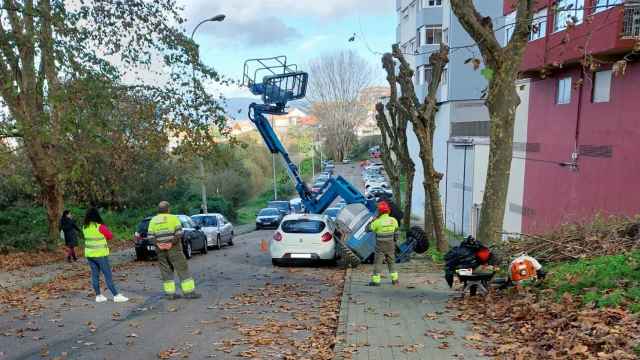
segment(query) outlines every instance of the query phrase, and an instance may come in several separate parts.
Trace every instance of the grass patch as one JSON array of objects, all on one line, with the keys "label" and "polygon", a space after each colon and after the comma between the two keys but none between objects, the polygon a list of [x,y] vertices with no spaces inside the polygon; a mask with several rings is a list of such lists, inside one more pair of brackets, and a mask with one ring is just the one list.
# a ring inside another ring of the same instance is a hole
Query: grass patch
[{"label": "grass patch", "polygon": [[599,307],[627,307],[634,312],[640,311],[640,251],[624,254],[598,257],[553,265],[549,267],[549,275],[547,281],[547,287],[554,289],[558,297],[568,293],[581,298],[584,304],[594,304]]},{"label": "grass patch", "polygon": [[261,209],[265,207],[267,203],[273,199],[273,191],[269,190],[264,192],[257,197],[250,200],[237,210],[237,220],[239,224],[247,224],[254,223],[257,214]]}]

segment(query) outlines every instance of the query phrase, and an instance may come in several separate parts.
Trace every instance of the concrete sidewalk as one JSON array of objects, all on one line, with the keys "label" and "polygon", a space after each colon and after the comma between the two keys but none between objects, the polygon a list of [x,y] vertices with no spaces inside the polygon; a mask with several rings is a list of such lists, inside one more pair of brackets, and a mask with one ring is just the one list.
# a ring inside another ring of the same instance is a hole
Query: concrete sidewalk
[{"label": "concrete sidewalk", "polygon": [[475,349],[479,335],[474,335],[470,324],[460,321],[453,321],[454,312],[446,307],[447,301],[453,293],[448,287],[443,277],[443,272],[435,268],[422,259],[398,265],[400,274],[401,286],[393,288],[388,277],[383,279],[382,287],[368,287],[372,265],[363,265],[355,269],[348,270],[342,299],[336,348],[336,359],[378,360],[397,359],[415,360],[442,359],[484,359],[481,352]]},{"label": "concrete sidewalk", "polygon": [[[0,289],[9,290],[13,290],[23,288],[30,288],[38,284],[46,283],[63,273],[70,273],[89,269],[85,258],[81,258],[75,263],[68,263],[64,261],[38,266],[29,267],[11,271],[0,273]],[[135,261],[135,252],[133,247],[127,249],[113,252],[109,255],[109,259],[112,266],[114,266],[131,261]],[[239,225],[234,227],[234,235],[238,236],[246,234],[255,230],[255,225],[251,224]]]}]

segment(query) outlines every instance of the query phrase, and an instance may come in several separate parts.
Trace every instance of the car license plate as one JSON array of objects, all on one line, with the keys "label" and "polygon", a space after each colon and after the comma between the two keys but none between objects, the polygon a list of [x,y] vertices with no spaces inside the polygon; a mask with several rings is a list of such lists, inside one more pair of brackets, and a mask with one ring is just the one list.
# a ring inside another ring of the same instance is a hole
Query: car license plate
[{"label": "car license plate", "polygon": [[150,251],[155,251],[156,249],[156,247],[152,245],[148,246],[147,245],[147,249]]},{"label": "car license plate", "polygon": [[306,259],[311,259],[311,254],[291,254],[291,258]]}]

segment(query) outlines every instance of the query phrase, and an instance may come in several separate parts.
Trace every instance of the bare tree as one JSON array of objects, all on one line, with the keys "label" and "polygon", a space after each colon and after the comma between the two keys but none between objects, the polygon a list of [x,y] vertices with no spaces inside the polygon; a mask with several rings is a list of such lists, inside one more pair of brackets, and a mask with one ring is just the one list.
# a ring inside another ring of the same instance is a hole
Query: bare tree
[{"label": "bare tree", "polygon": [[504,48],[496,38],[491,18],[483,16],[478,12],[472,0],[451,0],[452,10],[462,25],[479,47],[485,66],[484,74],[489,80],[486,103],[490,116],[490,151],[486,184],[480,218],[478,238],[490,242],[495,240],[502,229],[512,157],[512,146],[516,109],[520,102],[515,83],[518,77],[519,69],[527,42],[531,31],[534,0],[518,0],[516,6],[517,15],[513,35]]},{"label": "bare tree", "polygon": [[318,118],[322,127],[325,140],[325,148],[333,154],[335,160],[341,161],[348,154],[356,140],[355,129],[365,120],[367,113],[367,107],[360,100],[359,96],[362,90],[371,84],[373,71],[368,63],[353,51],[341,51],[321,56],[309,64],[310,77],[307,97],[313,104],[312,111]]},{"label": "bare tree", "polygon": [[[376,119],[381,135],[381,159],[392,189],[394,196],[397,201],[402,199],[400,184],[401,178],[400,174],[405,171],[401,167],[400,156],[397,152],[397,138],[395,135],[395,125],[389,123],[394,120],[391,116],[388,120],[385,111],[385,106],[381,103],[376,103]],[[403,227],[404,226],[409,224],[405,222],[406,214],[405,212],[405,218],[401,219]]]},{"label": "bare tree", "polygon": [[[396,43],[392,48],[392,53],[383,55],[383,62],[391,88],[391,96],[388,107],[393,112],[399,117],[404,117],[411,121],[420,146],[420,155],[423,165],[424,181],[423,186],[428,199],[425,203],[425,229],[428,234],[435,235],[437,247],[441,251],[447,251],[448,245],[444,232],[443,211],[439,191],[439,183],[443,176],[435,170],[433,158],[433,138],[436,124],[435,117],[438,110],[437,101],[437,96],[443,73],[448,61],[449,48],[445,45],[441,44],[439,51],[430,56],[429,63],[432,68],[432,77],[429,82],[427,96],[421,104],[416,95],[413,80],[414,72]],[[397,75],[394,57],[400,63]],[[397,91],[396,85],[400,85],[400,95]],[[432,223],[433,230],[429,229]]]},{"label": "bare tree", "polygon": [[[392,189],[398,200],[402,197],[402,203],[404,210],[402,224],[406,229],[410,228],[413,188],[413,182],[415,174],[415,166],[410,156],[408,147],[406,134],[409,117],[398,108],[398,94],[394,60],[392,54],[385,54],[382,59],[383,68],[387,71],[387,80],[390,86],[390,96],[385,109],[385,105],[381,103],[376,104],[376,120],[382,136],[382,145],[383,149],[382,156],[384,167],[390,179]],[[401,196],[400,185],[400,174],[404,174],[406,178],[406,185],[404,193]]]}]

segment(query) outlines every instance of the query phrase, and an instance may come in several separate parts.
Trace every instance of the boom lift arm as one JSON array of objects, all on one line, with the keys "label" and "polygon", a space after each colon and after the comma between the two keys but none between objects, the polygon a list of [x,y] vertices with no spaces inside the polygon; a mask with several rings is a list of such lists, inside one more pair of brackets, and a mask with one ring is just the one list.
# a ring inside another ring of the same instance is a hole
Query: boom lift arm
[{"label": "boom lift arm", "polygon": [[[292,162],[286,149],[279,139],[265,115],[283,115],[287,114],[285,107],[288,101],[305,98],[308,79],[307,72],[298,71],[296,66],[288,64],[285,55],[279,57],[252,59],[246,61],[244,67],[243,85],[247,86],[254,95],[262,96],[263,104],[252,103],[249,108],[249,118],[255,125],[271,153],[280,155],[286,167],[304,206],[310,213],[322,213],[338,197],[343,198],[347,204],[362,203],[370,210],[375,212],[375,203],[367,199],[351,184],[341,176],[329,179],[320,195],[316,196],[310,190],[300,175],[297,166]],[[258,76],[263,76],[260,83],[258,81]]]}]

